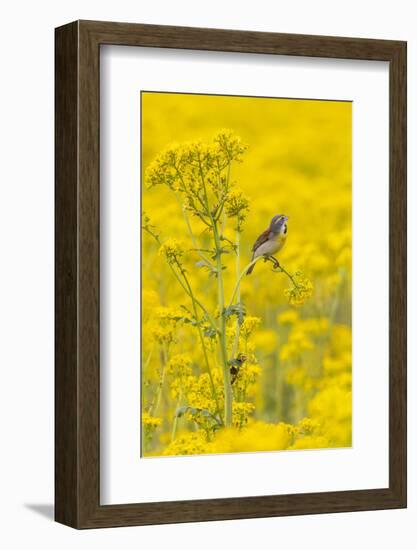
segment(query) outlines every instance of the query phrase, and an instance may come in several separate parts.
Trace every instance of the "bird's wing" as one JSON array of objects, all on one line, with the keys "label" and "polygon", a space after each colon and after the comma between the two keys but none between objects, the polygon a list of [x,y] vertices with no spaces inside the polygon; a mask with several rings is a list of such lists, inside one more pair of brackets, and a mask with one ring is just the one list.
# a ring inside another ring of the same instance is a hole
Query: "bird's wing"
[{"label": "bird's wing", "polygon": [[270,232],[269,228],[263,232],[257,239],[254,244],[252,248],[253,253],[254,252],[263,244],[269,239]]}]

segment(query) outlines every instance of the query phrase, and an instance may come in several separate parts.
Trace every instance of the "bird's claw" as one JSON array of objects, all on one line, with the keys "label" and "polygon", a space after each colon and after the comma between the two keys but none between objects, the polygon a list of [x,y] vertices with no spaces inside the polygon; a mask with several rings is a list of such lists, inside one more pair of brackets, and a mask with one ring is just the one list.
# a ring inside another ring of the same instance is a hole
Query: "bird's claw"
[{"label": "bird's claw", "polygon": [[271,256],[270,258],[273,264],[273,269],[279,269],[281,267],[278,260],[275,257]]}]

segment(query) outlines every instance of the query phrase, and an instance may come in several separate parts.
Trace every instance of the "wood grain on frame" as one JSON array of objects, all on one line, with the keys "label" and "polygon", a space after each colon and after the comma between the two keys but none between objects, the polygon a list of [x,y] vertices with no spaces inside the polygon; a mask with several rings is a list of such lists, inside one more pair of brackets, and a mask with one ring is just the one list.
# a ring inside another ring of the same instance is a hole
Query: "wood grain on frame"
[{"label": "wood grain on frame", "polygon": [[[56,117],[56,318],[55,341],[55,519],[74,528],[90,528],[247,518],[397,508],[406,507],[406,42],[394,41],[252,32],[103,22],[77,21],[56,29],[55,101]],[[100,46],[106,44],[332,58],[389,61],[390,67],[390,288],[389,342],[390,346],[389,389],[389,488],[318,493],[100,506],[99,401],[100,376],[99,337],[100,302],[99,259],[99,97],[99,64]]]}]

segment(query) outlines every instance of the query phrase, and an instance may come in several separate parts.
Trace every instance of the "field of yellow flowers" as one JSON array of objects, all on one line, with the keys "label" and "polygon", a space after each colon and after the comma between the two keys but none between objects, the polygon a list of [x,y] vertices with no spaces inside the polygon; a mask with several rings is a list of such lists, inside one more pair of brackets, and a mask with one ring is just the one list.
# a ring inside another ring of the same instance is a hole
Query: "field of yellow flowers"
[{"label": "field of yellow flowers", "polygon": [[[142,456],[179,455],[340,447],[351,447],[351,144],[351,102],[342,102],[158,93],[141,93],[142,115],[142,287],[141,390]],[[246,276],[254,241],[268,226],[275,213],[289,216],[287,242],[275,261],[259,259],[251,276]]]}]

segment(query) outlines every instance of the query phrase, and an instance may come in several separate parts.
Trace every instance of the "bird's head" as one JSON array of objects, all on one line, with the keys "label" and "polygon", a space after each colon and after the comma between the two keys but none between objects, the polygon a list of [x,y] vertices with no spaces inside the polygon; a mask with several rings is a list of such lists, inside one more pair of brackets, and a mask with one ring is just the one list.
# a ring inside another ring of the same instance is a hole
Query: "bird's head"
[{"label": "bird's head", "polygon": [[288,216],[279,214],[276,214],[272,219],[270,225],[270,231],[277,234],[282,233],[286,234],[287,230],[287,224]]}]

